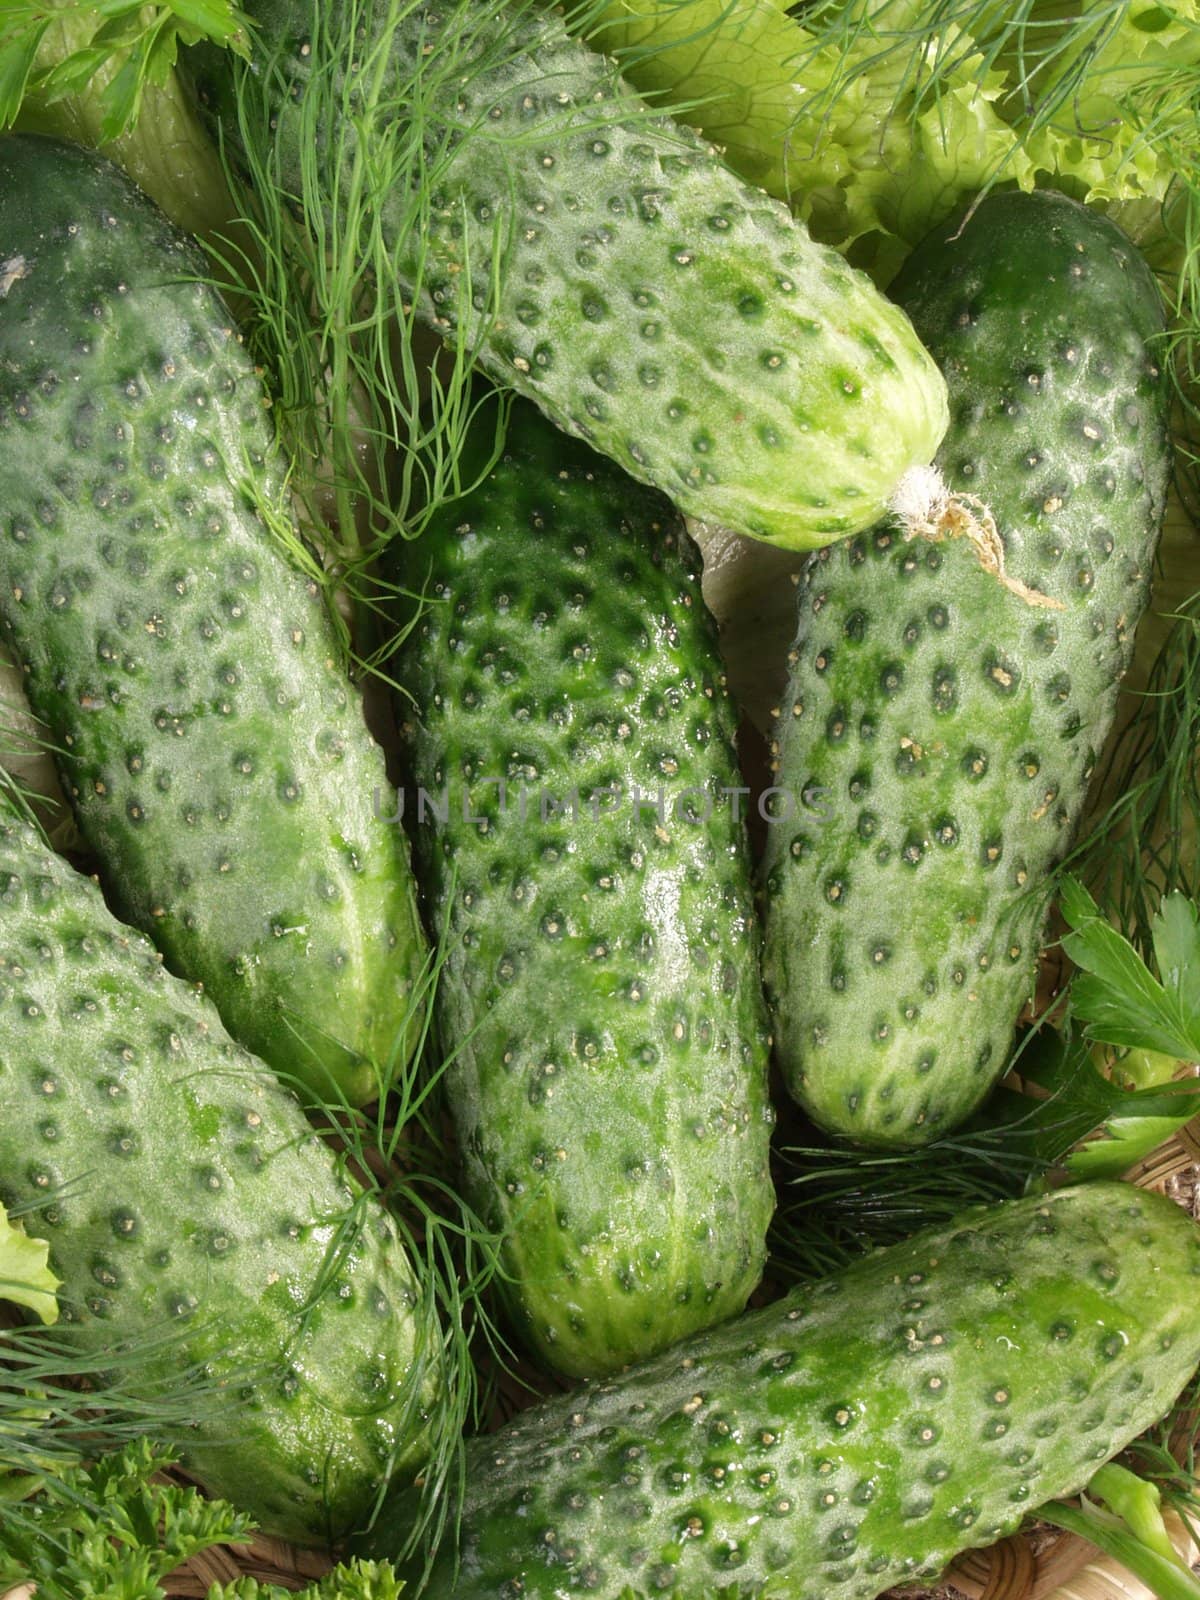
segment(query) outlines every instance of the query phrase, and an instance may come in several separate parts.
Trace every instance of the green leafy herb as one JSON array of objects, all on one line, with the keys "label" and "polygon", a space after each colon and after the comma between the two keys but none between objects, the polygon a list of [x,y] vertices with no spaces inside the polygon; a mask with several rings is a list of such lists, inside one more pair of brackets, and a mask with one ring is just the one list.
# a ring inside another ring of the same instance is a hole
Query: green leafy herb
[{"label": "green leafy herb", "polygon": [[58,1320],[56,1292],[60,1282],[48,1268],[49,1245],[42,1240],[28,1237],[19,1223],[10,1221],[4,1206],[0,1203],[0,1300],[21,1306],[33,1312],[43,1324],[51,1325]]},{"label": "green leafy herb", "polygon": [[0,1573],[6,1581],[33,1581],[42,1600],[162,1600],[162,1580],[182,1563],[217,1544],[246,1544],[253,1529],[250,1520],[223,1502],[206,1500],[197,1490],[151,1480],[171,1464],[171,1458],[142,1441],[90,1464],[43,1476],[30,1500],[0,1506]]},{"label": "green leafy herb", "polygon": [[[166,70],[162,44],[148,65],[153,70],[139,79],[134,63],[138,36],[132,32],[124,47],[115,40],[109,58],[92,68],[99,9],[56,0],[36,6],[29,0],[0,0],[0,100],[5,102],[0,128],[12,120],[21,130],[49,135],[105,151],[180,227],[207,240],[228,234],[237,214],[217,152],[200,124],[195,107],[174,70]],[[40,34],[34,69],[19,88],[12,73],[5,94],[5,63],[13,66],[23,29]],[[124,127],[116,131],[109,96],[111,90],[134,93],[136,100]],[[138,12],[139,24],[149,11]]]},{"label": "green leafy herb", "polygon": [[264,1585],[251,1578],[242,1578],[229,1585],[216,1585],[209,1589],[207,1600],[397,1600],[405,1588],[389,1564],[359,1560],[355,1560],[338,1567],[324,1578],[298,1593],[273,1585]]},{"label": "green leafy herb", "polygon": [[[508,261],[506,208],[498,208],[486,268],[464,258],[452,281],[460,306],[446,309],[444,341],[419,321],[418,306],[428,290],[420,260],[441,173],[475,134],[448,124],[441,107],[469,96],[474,79],[496,81],[523,53],[525,0],[495,10],[471,0],[449,0],[419,57],[408,61],[391,50],[388,22],[405,23],[413,0],[349,0],[341,7],[314,7],[306,20],[305,92],[297,101],[290,130],[275,117],[281,66],[264,56],[250,68],[227,56],[198,69],[234,146],[247,207],[244,248],[217,251],[214,275],[233,303],[249,308],[243,325],[273,395],[276,427],[295,468],[292,485],[304,532],[323,553],[326,584],[348,594],[354,611],[353,660],[359,672],[382,672],[395,645],[379,605],[373,564],[381,547],[398,538],[417,539],[436,508],[468,492],[487,472],[503,440],[505,411],[497,408],[492,453],[471,447],[492,392],[475,372],[476,345],[498,300]],[[531,130],[508,137],[535,141],[545,133]],[[394,269],[397,258],[408,262],[403,283]],[[611,113],[598,104],[596,126]]]},{"label": "green leafy herb", "polygon": [[[88,1464],[45,1475],[29,1485],[24,1499],[6,1505],[0,1500],[0,1583],[32,1582],[41,1600],[163,1600],[163,1581],[182,1564],[216,1545],[245,1546],[254,1530],[253,1522],[224,1501],[206,1498],[194,1488],[166,1481],[160,1476],[174,1464],[171,1456],[140,1440]],[[352,1561],[301,1592],[300,1600],[398,1600],[404,1586],[385,1563]],[[294,1592],[246,1578],[210,1588],[208,1600],[282,1600]]]},{"label": "green leafy herb", "polygon": [[398,1600],[405,1587],[395,1575],[395,1570],[385,1562],[350,1562],[345,1566],[335,1566],[329,1575],[301,1590],[281,1589],[275,1584],[262,1584],[253,1578],[239,1578],[231,1584],[213,1584],[205,1600]]},{"label": "green leafy herb", "polygon": [[[301,171],[293,173],[273,115],[275,63],[223,61],[214,68],[230,101],[226,127],[236,127],[237,171],[230,174],[245,207],[237,238],[213,247],[214,280],[239,309],[247,339],[266,376],[280,445],[293,463],[292,498],[305,538],[322,553],[314,574],[353,616],[345,635],[349,663],[363,673],[382,671],[392,642],[384,638],[372,571],[376,549],[396,537],[416,537],[430,508],[470,487],[461,463],[480,396],[471,391],[473,351],[458,345],[439,355],[440,343],[415,320],[419,285],[410,293],[396,279],[381,216],[403,237],[422,237],[438,169],[438,132],[432,110],[449,81],[469,82],[465,64],[487,18],[458,0],[442,16],[437,42],[410,74],[395,78],[384,39],[357,61],[371,0],[350,0],[343,6],[315,9],[307,48]],[[465,261],[458,288],[465,297],[485,293]],[[398,19],[409,7],[406,0],[387,0]],[[336,201],[326,188],[330,173],[339,173]]]},{"label": "green leafy herb", "polygon": [[1086,1025],[1086,1037],[1110,1044],[1158,1052],[1173,1059],[1200,1062],[1200,914],[1195,903],[1178,892],[1164,897],[1150,932],[1161,979],[1156,979],[1130,943],[1102,915],[1095,901],[1077,879],[1067,878],[1060,891],[1060,906],[1073,931],[1062,939],[1062,946],[1081,972],[1071,985],[1072,1010]]},{"label": "green leafy herb", "polygon": [[72,7],[73,48],[48,61],[42,55],[43,44],[54,25],[61,20],[64,7],[53,0],[0,0],[0,128],[13,125],[27,96],[39,98],[49,104],[87,90],[99,73],[107,77],[99,96],[104,107],[99,133],[106,142],[128,132],[137,121],[146,85],[165,86],[174,70],[180,46],[206,39],[244,54],[249,50],[244,18],[232,0],[170,0],[165,4],[144,4],[139,0],[100,0]]},{"label": "green leafy herb", "polygon": [[[1026,1082],[1041,1091],[1044,1098],[1035,1100],[1027,1114],[1019,1113],[1008,1097],[1011,1091],[1000,1093],[998,1111],[1015,1115],[1028,1151],[1045,1172],[1061,1164],[1069,1175],[1078,1180],[1120,1177],[1200,1112],[1200,1083],[1191,1081],[1132,1091],[1098,1066],[1095,1052],[1084,1036],[1068,1026],[1061,1034],[1045,1028],[1015,1064]],[[1027,1094],[1012,1099],[1030,1101]]]},{"label": "green leafy herb", "polygon": [[[223,1410],[235,1426],[237,1401],[229,1386],[214,1380],[200,1364],[189,1365],[183,1355],[172,1365],[170,1377],[146,1382],[147,1357],[161,1356],[164,1346],[181,1344],[186,1334],[174,1326],[138,1339],[117,1340],[99,1356],[80,1355],[70,1342],[69,1329],[24,1326],[0,1331],[0,1461],[5,1472],[31,1474],[72,1469],[90,1455],[148,1437],[170,1442],[186,1440],[198,1414],[219,1418]],[[247,1378],[262,1376],[246,1371]]]}]

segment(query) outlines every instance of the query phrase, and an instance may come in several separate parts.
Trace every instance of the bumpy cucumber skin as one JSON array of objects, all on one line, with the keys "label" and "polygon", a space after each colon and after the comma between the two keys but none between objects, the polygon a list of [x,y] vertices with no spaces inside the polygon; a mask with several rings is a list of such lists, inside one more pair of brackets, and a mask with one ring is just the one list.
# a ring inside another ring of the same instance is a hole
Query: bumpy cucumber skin
[{"label": "bumpy cucumber skin", "polygon": [[427,1449],[427,1421],[439,1381],[440,1343],[392,1221],[339,1173],[296,1101],[261,1064],[230,1039],[210,1003],[166,971],[149,941],[111,917],[97,888],[48,849],[26,823],[0,819],[0,1197],[21,1208],[30,1232],[50,1242],[52,1268],[62,1280],[60,1334],[81,1352],[101,1357],[118,1346],[142,1347],[140,1372],[151,1390],[200,1367],[206,1380],[193,1427],[178,1441],[188,1471],[282,1537],[313,1544],[364,1523],[386,1472],[418,1463]]},{"label": "bumpy cucumber skin", "polygon": [[1038,609],[1003,589],[964,543],[906,543],[888,527],[813,556],[799,583],[799,629],[773,747],[778,783],[798,800],[792,821],[770,827],[765,863],[766,977],[780,1059],[791,1091],[822,1126],[868,1144],[915,1145],[950,1129],[978,1104],[1004,1067],[1016,1017],[1032,990],[1049,870],[1067,851],[1132,652],[1134,628],[1146,601],[1167,483],[1166,381],[1157,364],[1163,310],[1149,270],[1113,224],[1059,196],[1036,192],[987,198],[959,238],[948,225],[920,247],[893,290],[948,376],[954,420],[938,461],[950,485],[986,501],[1005,540],[1008,571],[1066,608]]},{"label": "bumpy cucumber skin", "polygon": [[[469,1191],[492,1224],[504,1230],[508,1294],[529,1341],[558,1370],[582,1376],[608,1372],[740,1310],[760,1277],[773,1194],[768,1168],[767,1036],[746,833],[722,787],[738,785],[732,717],[694,553],[673,508],[529,409],[514,413],[505,455],[479,490],[438,517],[413,549],[409,583],[431,597],[396,666],[415,779],[432,794],[449,793],[447,823],[416,825],[416,859],[433,920],[446,938],[435,1003]],[[543,813],[542,792],[564,802],[578,789],[579,815]],[[626,801],[594,812],[591,796],[618,785]],[[633,813],[633,789],[665,802]],[[495,778],[510,786],[502,812]]]},{"label": "bumpy cucumber skin", "polygon": [[416,1022],[406,1025],[425,950],[403,835],[378,823],[373,796],[387,787],[382,755],[366,731],[359,696],[342,671],[332,625],[316,586],[292,565],[259,507],[286,507],[281,464],[272,444],[261,386],[220,299],[194,281],[207,267],[137,190],[101,157],[47,139],[13,136],[0,143],[4,259],[25,263],[0,302],[0,626],[23,667],[30,700],[57,748],[64,785],[119,913],[151,936],[176,972],[204,983],[230,1031],[259,1056],[323,1094],[365,1103],[416,1041]]},{"label": "bumpy cucumber skin", "polygon": [[[969,1213],[949,1227],[929,1230],[612,1380],[545,1402],[469,1448],[458,1575],[447,1547],[424,1593],[464,1600],[550,1600],[577,1591],[605,1600],[666,1594],[689,1600],[728,1595],[750,1600],[870,1600],[896,1583],[933,1578],[956,1554],[1006,1536],[1040,1503],[1081,1489],[1098,1467],[1167,1411],[1200,1359],[1200,1332],[1194,1315],[1200,1240],[1187,1214],[1162,1196],[1101,1182]],[[406,1516],[400,1506],[374,1537],[395,1547]]]},{"label": "bumpy cucumber skin", "polygon": [[[504,10],[482,0],[476,17],[447,26],[433,6],[387,22],[383,5],[352,48],[357,62],[370,57],[385,26],[395,74],[407,80],[415,58],[443,77],[422,113],[432,132],[421,178],[434,186],[427,214],[414,229],[406,186],[378,195],[377,206],[401,281],[418,285],[417,308],[436,328],[463,341],[489,371],[535,401],[561,428],[585,438],[638,479],[663,489],[686,511],[771,542],[806,549],[872,524],[907,468],[930,461],[947,422],[944,382],[900,312],[834,252],[815,243],[782,204],[744,183],[691,131],[652,113],[605,59],[571,38],[555,15],[535,4]],[[301,193],[300,160],[313,152],[304,97],[313,61],[309,0],[254,0],[247,10],[260,29],[265,56],[281,61],[280,93],[274,107],[288,188]],[[323,130],[328,193],[350,181],[335,151],[354,147],[343,130]],[[500,239],[505,271],[497,304],[462,304],[464,282],[487,286]],[[230,138],[239,126],[231,111],[224,121]]]}]

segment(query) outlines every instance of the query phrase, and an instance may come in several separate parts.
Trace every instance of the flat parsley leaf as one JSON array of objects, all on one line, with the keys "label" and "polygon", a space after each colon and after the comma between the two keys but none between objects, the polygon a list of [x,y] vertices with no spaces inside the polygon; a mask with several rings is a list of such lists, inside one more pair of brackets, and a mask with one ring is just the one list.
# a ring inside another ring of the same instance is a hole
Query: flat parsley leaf
[{"label": "flat parsley leaf", "polygon": [[1179,893],[1165,897],[1153,922],[1152,933],[1159,978],[1155,977],[1129,942],[1104,918],[1094,900],[1076,879],[1065,881],[1060,904],[1071,930],[1061,944],[1080,972],[1071,985],[1072,1013],[1086,1024],[1086,1037],[1112,1045],[1158,1052],[1177,1061],[1200,1061],[1200,918],[1194,903]]},{"label": "flat parsley leaf", "polygon": [[[136,0],[99,0],[67,7],[52,0],[0,0],[0,128],[13,126],[26,100],[35,96],[46,105],[80,91],[101,73],[108,77],[100,94],[104,109],[101,133],[106,142],[127,133],[136,122],[146,84],[163,85],[175,64],[179,47],[206,40],[246,56],[249,50],[246,19],[233,0],[175,0],[145,5]],[[42,44],[55,23],[69,24],[74,46],[68,54],[47,59]]]}]

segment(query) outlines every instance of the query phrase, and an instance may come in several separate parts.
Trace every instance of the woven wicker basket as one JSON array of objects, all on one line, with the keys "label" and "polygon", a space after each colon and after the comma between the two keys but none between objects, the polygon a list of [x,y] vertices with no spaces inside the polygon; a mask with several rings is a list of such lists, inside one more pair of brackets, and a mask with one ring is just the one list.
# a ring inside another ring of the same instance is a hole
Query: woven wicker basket
[{"label": "woven wicker basket", "polygon": [[[1082,1539],[1044,1527],[1037,1526],[988,1550],[970,1553],[952,1568],[945,1583],[935,1590],[895,1590],[896,1600],[1152,1600],[1147,1590]],[[167,1585],[172,1600],[202,1600],[210,1585],[246,1574],[287,1587],[300,1587],[329,1570],[329,1562],[310,1552],[298,1551],[275,1539],[258,1539],[249,1548],[212,1550],[181,1569]],[[1165,1192],[1188,1207],[1200,1221],[1200,1121],[1198,1117],[1182,1135],[1167,1143],[1130,1174],[1134,1182]],[[1194,1562],[1198,1554],[1179,1523],[1172,1529],[1180,1549]],[[25,1600],[19,1590],[1,1600]]]}]

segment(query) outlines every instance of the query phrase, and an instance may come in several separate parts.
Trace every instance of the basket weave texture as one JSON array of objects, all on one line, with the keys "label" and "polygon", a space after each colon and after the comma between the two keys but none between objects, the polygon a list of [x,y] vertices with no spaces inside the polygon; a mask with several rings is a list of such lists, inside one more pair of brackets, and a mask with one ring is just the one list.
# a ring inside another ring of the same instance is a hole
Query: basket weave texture
[{"label": "basket weave texture", "polygon": [[[944,1583],[934,1590],[906,1588],[892,1592],[895,1600],[1151,1600],[1150,1592],[1080,1538],[1036,1524],[1027,1531],[986,1550],[969,1553],[951,1568]],[[167,1583],[171,1600],[202,1600],[212,1583],[230,1581],[243,1574],[291,1588],[299,1588],[328,1571],[330,1563],[319,1555],[293,1548],[276,1539],[265,1538],[244,1548],[211,1550],[186,1565]],[[1163,1192],[1185,1205],[1200,1222],[1200,1121],[1198,1117],[1182,1134],[1167,1142],[1128,1175],[1137,1184]],[[1175,1525],[1178,1546],[1194,1562],[1200,1554],[1189,1542],[1185,1528]]]}]

